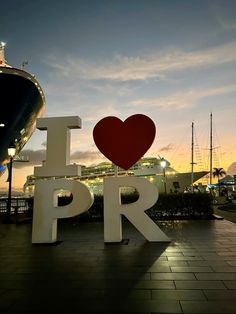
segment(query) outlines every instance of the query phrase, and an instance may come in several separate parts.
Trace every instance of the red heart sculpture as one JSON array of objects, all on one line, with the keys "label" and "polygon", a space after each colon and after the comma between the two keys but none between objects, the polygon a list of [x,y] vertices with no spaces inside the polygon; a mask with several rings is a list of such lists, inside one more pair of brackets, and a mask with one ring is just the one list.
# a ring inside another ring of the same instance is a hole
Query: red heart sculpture
[{"label": "red heart sculpture", "polygon": [[96,124],[93,130],[93,135],[94,141],[99,150],[111,161],[118,166],[126,170],[128,169],[140,159],[151,146],[155,137],[156,130],[154,122],[147,116],[139,114],[128,117],[123,123],[118,117],[109,116],[102,119]]}]

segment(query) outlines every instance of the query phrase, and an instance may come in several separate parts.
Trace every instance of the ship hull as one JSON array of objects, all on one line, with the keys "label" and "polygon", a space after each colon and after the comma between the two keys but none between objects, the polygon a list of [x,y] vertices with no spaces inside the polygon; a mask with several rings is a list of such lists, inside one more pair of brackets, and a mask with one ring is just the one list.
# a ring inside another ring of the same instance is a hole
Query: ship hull
[{"label": "ship hull", "polygon": [[[168,175],[164,177],[162,174],[157,174],[156,176],[150,177],[153,179],[151,180],[158,188],[160,193],[164,193],[165,192],[165,188],[164,181],[166,182],[166,191],[167,193],[176,192],[183,192],[188,188],[191,186],[191,178],[192,174],[191,172],[188,172],[184,173],[177,173]],[[205,176],[210,172],[206,171],[200,171],[198,172],[194,172],[194,176],[193,183],[197,182],[197,181]]]},{"label": "ship hull", "polygon": [[45,100],[43,92],[37,80],[31,75],[25,71],[13,68],[4,67],[0,67],[0,102],[1,106],[0,119],[0,165],[3,165],[7,163],[9,158],[8,153],[8,147],[14,145],[16,149],[16,154],[18,154],[31,136],[36,126],[36,119],[44,114],[45,106]]}]

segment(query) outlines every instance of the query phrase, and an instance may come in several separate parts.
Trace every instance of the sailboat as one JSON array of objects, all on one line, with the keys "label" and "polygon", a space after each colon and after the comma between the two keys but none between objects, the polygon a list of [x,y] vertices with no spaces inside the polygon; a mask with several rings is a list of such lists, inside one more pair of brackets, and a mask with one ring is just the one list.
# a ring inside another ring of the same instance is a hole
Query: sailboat
[{"label": "sailboat", "polygon": [[[213,150],[217,147],[213,147],[213,116],[211,111],[210,116],[210,127],[209,146],[209,169],[208,174],[209,174],[208,178],[209,180],[208,182],[210,187],[213,186],[214,186],[213,181]],[[192,133],[191,152],[191,189],[193,192],[194,172],[194,164],[195,166],[196,162],[194,162],[194,122],[192,122]]]}]

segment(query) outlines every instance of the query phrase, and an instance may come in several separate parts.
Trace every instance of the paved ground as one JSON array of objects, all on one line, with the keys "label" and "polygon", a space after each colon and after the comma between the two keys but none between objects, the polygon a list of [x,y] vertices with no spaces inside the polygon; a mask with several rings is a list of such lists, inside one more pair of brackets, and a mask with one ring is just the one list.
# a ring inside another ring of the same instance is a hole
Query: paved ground
[{"label": "paved ground", "polygon": [[58,228],[59,239],[63,242],[53,246],[43,245],[39,246],[31,245],[31,224],[13,225],[0,225],[0,314],[33,313],[142,313],[236,313],[236,225],[226,220],[214,220],[210,221],[189,221],[161,223],[161,228],[169,235],[172,240],[171,244],[155,243],[149,243],[127,222],[124,227],[124,236],[127,240],[120,244],[103,245],[103,223],[60,224]]},{"label": "paved ground", "polygon": [[[222,206],[214,206],[214,212],[215,214],[220,216],[229,221],[236,223],[236,205],[233,205],[231,209],[230,207],[230,210],[228,210],[229,206],[228,208],[227,204],[225,208]],[[224,208],[224,210],[222,209]]]}]

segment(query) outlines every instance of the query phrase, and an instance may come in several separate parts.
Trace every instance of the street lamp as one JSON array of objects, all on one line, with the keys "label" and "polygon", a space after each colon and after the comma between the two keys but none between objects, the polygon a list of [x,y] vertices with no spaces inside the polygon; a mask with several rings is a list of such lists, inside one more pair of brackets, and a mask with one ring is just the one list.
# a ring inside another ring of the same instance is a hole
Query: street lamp
[{"label": "street lamp", "polygon": [[165,159],[163,158],[162,157],[160,164],[163,169],[163,177],[164,187],[165,195],[167,193],[166,184],[166,177],[165,170],[167,163]]},{"label": "street lamp", "polygon": [[14,155],[15,157],[16,150],[15,146],[10,146],[8,149],[8,154],[10,158],[9,167],[9,174],[8,179],[9,185],[8,192],[7,209],[6,218],[4,222],[7,223],[14,223],[11,219],[11,199],[12,181],[12,167],[13,161]]}]

